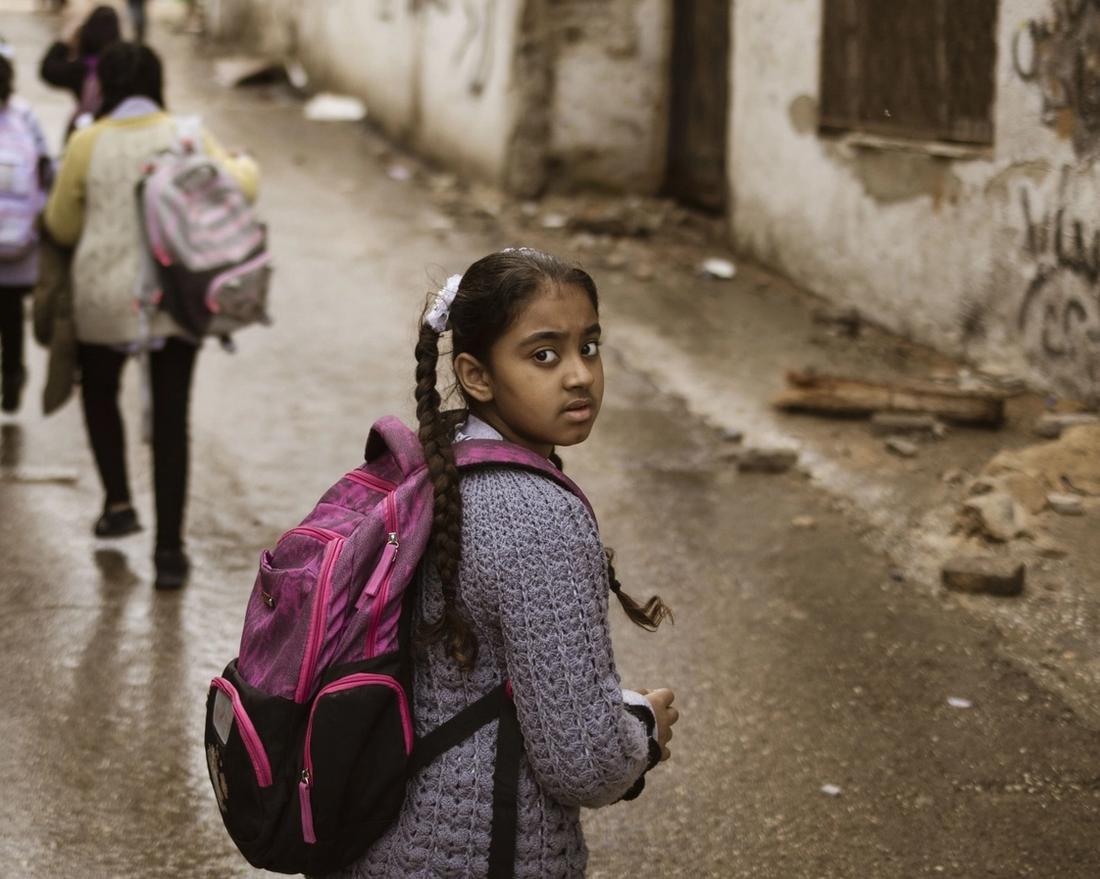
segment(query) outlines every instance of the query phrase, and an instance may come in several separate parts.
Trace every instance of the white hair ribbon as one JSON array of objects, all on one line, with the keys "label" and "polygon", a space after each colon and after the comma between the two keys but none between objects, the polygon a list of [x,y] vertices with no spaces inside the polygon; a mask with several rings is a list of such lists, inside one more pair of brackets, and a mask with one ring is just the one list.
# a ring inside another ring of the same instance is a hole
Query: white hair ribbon
[{"label": "white hair ribbon", "polygon": [[449,277],[444,286],[438,291],[431,307],[425,316],[424,322],[438,334],[442,334],[446,329],[452,304],[458,291],[462,276],[457,274]]}]

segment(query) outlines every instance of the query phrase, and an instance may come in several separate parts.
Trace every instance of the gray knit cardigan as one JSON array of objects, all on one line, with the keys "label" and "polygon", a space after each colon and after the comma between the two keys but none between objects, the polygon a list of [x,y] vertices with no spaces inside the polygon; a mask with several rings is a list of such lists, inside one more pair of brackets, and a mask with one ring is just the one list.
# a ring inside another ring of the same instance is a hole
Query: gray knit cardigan
[{"label": "gray knit cardigan", "polygon": [[[516,879],[547,879],[584,876],[587,858],[578,808],[607,805],[619,799],[646,770],[649,740],[643,722],[624,708],[608,628],[608,582],[603,547],[595,524],[580,500],[547,478],[512,468],[490,468],[463,475],[461,486],[464,509],[460,598],[474,626],[481,647],[474,670],[464,674],[438,643],[416,657],[414,704],[417,736],[424,735],[506,679],[510,679],[525,747],[518,794]],[[480,878],[487,874],[496,725],[495,721],[427,767],[408,783],[406,802],[397,821],[357,863],[336,875],[343,879]],[[442,608],[440,583],[432,564],[423,564],[415,619],[437,618]]]}]

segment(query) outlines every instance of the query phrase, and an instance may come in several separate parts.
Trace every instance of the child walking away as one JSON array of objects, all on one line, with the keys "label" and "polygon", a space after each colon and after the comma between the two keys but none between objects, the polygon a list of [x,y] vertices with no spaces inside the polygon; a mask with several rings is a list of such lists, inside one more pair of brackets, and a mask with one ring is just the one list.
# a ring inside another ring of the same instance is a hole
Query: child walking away
[{"label": "child walking away", "polygon": [[[504,680],[509,681],[525,755],[519,769],[513,864],[492,862],[493,782],[497,729],[489,725],[431,762],[410,780],[405,805],[393,826],[344,877],[472,876],[583,877],[587,858],[578,808],[604,806],[639,793],[645,772],[667,754],[676,713],[669,690],[623,696],[612,653],[607,618],[610,586],[635,622],[654,629],[668,612],[658,598],[639,608],[619,589],[587,504],[555,482],[527,470],[493,465],[457,473],[454,456],[464,443],[502,440],[553,460],[555,448],[585,441],[598,417],[604,386],[596,285],[588,274],[545,253],[521,247],[485,256],[448,284],[428,310],[416,348],[416,396],[419,431],[434,489],[432,542],[422,567],[413,620],[421,638],[413,666],[416,733],[423,737]],[[442,413],[437,378],[440,336],[450,329],[453,368],[467,411]]]},{"label": "child walking away", "polygon": [[[103,91],[102,116],[96,123],[75,133],[69,141],[45,214],[47,231],[60,246],[76,246],[73,262],[73,315],[81,376],[81,399],[88,437],[105,494],[104,506],[92,529],[97,538],[121,537],[141,529],[132,503],[125,454],[124,428],[118,401],[122,371],[130,355],[148,355],[152,417],[153,482],[156,508],[155,586],[160,589],[179,589],[188,578],[190,563],[184,547],[184,518],[188,476],[190,391],[199,343],[164,310],[147,315],[142,310],[146,256],[135,193],[148,159],[173,148],[179,139],[180,121],[165,111],[162,63],[152,48],[118,42],[105,52],[97,68]],[[204,152],[232,177],[249,201],[256,197],[260,170],[249,157],[228,154],[211,134],[200,126],[197,136]]]},{"label": "child walking away", "polygon": [[24,359],[24,302],[26,295],[38,280],[38,245],[37,218],[43,206],[52,172],[52,164],[40,125],[29,105],[14,94],[13,52],[9,44],[0,37],[0,368],[0,409],[8,414],[18,409],[26,379]]},{"label": "child walking away", "polygon": [[[450,280],[426,311],[416,348],[417,436],[393,417],[379,420],[368,439],[364,463],[330,488],[303,522],[264,554],[246,614],[240,654],[212,684],[207,702],[206,747],[210,776],[226,828],[250,862],[266,869],[354,879],[424,877],[581,877],[588,860],[578,811],[638,796],[646,772],[668,756],[672,725],[678,720],[671,690],[624,691],[616,671],[609,635],[608,598],[612,590],[633,621],[652,631],[669,612],[657,597],[640,607],[621,592],[584,494],[561,471],[554,449],[584,441],[601,408],[603,385],[596,287],[587,273],[526,247],[491,254]],[[440,337],[450,330],[453,367],[466,407],[444,413],[437,384]]]},{"label": "child walking away", "polygon": [[73,94],[76,104],[66,128],[65,136],[66,140],[76,128],[85,127],[97,118],[101,109],[103,97],[97,73],[99,60],[106,50],[121,39],[121,24],[116,10],[108,5],[97,5],[74,33],[70,41],[55,41],[48,49],[41,62],[40,77],[49,85],[68,90]]}]

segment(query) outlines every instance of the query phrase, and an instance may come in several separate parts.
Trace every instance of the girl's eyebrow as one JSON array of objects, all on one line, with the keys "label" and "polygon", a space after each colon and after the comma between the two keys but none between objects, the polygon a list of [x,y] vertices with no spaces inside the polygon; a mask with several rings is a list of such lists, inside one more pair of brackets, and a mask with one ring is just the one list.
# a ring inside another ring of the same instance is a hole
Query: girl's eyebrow
[{"label": "girl's eyebrow", "polygon": [[[531,334],[523,338],[520,342],[520,346],[524,346],[537,341],[562,339],[567,337],[569,333],[563,330],[543,330]],[[599,335],[602,331],[599,323],[595,323],[585,329],[581,335],[585,336]]]}]

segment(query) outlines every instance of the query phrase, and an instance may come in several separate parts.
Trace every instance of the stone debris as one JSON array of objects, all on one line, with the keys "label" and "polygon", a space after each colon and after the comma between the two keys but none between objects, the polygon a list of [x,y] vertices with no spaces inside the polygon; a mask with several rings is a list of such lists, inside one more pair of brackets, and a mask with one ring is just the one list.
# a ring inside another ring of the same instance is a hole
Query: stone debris
[{"label": "stone debris", "polygon": [[885,448],[889,451],[901,457],[909,458],[913,458],[917,456],[919,452],[919,447],[914,443],[901,437],[895,436],[891,436],[885,442]]},{"label": "stone debris", "polygon": [[548,212],[542,216],[540,223],[543,228],[552,230],[565,228],[569,223],[569,219],[565,215],[555,212]]},{"label": "stone debris", "polygon": [[941,479],[944,484],[951,485],[958,485],[963,483],[967,478],[967,474],[963,471],[959,469],[951,469],[943,472]]},{"label": "stone debris", "polygon": [[956,556],[945,563],[942,569],[942,582],[947,589],[960,592],[1012,596],[1019,595],[1024,589],[1026,566],[1017,560],[979,556]]},{"label": "stone debris", "polygon": [[975,479],[969,487],[969,495],[975,496],[997,492],[1007,493],[1030,514],[1041,513],[1047,506],[1047,497],[1048,491],[1041,480],[1030,474],[1022,472],[1007,472],[999,476],[993,477],[986,476]]},{"label": "stone debris", "polygon": [[744,436],[743,431],[735,428],[723,427],[720,431],[720,435],[722,440],[729,443],[739,444],[743,442]]},{"label": "stone debris", "polygon": [[784,448],[749,448],[742,451],[737,457],[738,469],[742,472],[755,472],[776,474],[785,472],[792,468],[798,461],[798,451]]},{"label": "stone debris", "polygon": [[858,337],[862,329],[863,319],[858,309],[851,307],[845,307],[824,306],[815,309],[812,315],[812,319],[815,324],[826,326],[832,330],[838,335],[850,338]]},{"label": "stone debris", "polygon": [[657,200],[647,200],[635,196],[606,202],[601,201],[586,203],[568,222],[568,226],[574,230],[615,237],[644,238],[656,232],[663,226],[668,209],[668,203]]},{"label": "stone debris", "polygon": [[700,271],[709,277],[721,280],[729,280],[734,278],[736,274],[736,267],[732,261],[722,258],[710,258],[703,261],[700,265]]},{"label": "stone debris", "polygon": [[916,414],[892,412],[877,412],[871,416],[871,432],[876,435],[887,435],[914,434],[940,437],[946,429],[945,425],[934,416],[926,414]]},{"label": "stone debris", "polygon": [[386,174],[390,179],[400,182],[404,182],[410,180],[413,175],[411,170],[405,165],[396,163],[387,167]]},{"label": "stone debris", "polygon": [[812,529],[816,527],[817,523],[814,517],[806,515],[794,517],[791,522],[792,526],[801,529]]},{"label": "stone debris", "polygon": [[1042,558],[1055,560],[1066,558],[1069,554],[1069,548],[1047,536],[1041,536],[1033,542],[1037,552]]},{"label": "stone debris", "polygon": [[969,498],[963,504],[959,519],[961,528],[966,534],[978,534],[988,539],[998,542],[1007,542],[1030,533],[1030,518],[1026,511],[1008,493],[1001,491],[993,491],[988,493]]},{"label": "stone debris", "polygon": [[319,93],[304,104],[303,111],[305,118],[312,121],[331,122],[351,122],[360,121],[367,116],[367,108],[361,100],[353,96],[328,93]]},{"label": "stone debris", "polygon": [[1080,496],[1068,494],[1056,493],[1050,493],[1046,498],[1047,503],[1051,510],[1060,515],[1071,516],[1081,516],[1085,512],[1082,499]]},{"label": "stone debris", "polygon": [[1062,493],[1068,489],[1083,495],[1100,496],[1100,424],[1083,424],[1066,428],[1059,440],[1038,444],[1018,450],[1005,450],[996,455],[983,470],[985,476],[1001,476],[1007,473],[1025,473],[1038,480],[1046,492]]},{"label": "stone debris", "polygon": [[1100,424],[1100,415],[1089,413],[1047,413],[1040,417],[1034,428],[1036,434],[1044,438],[1053,439],[1058,439],[1067,428],[1083,425],[1093,425]]}]

